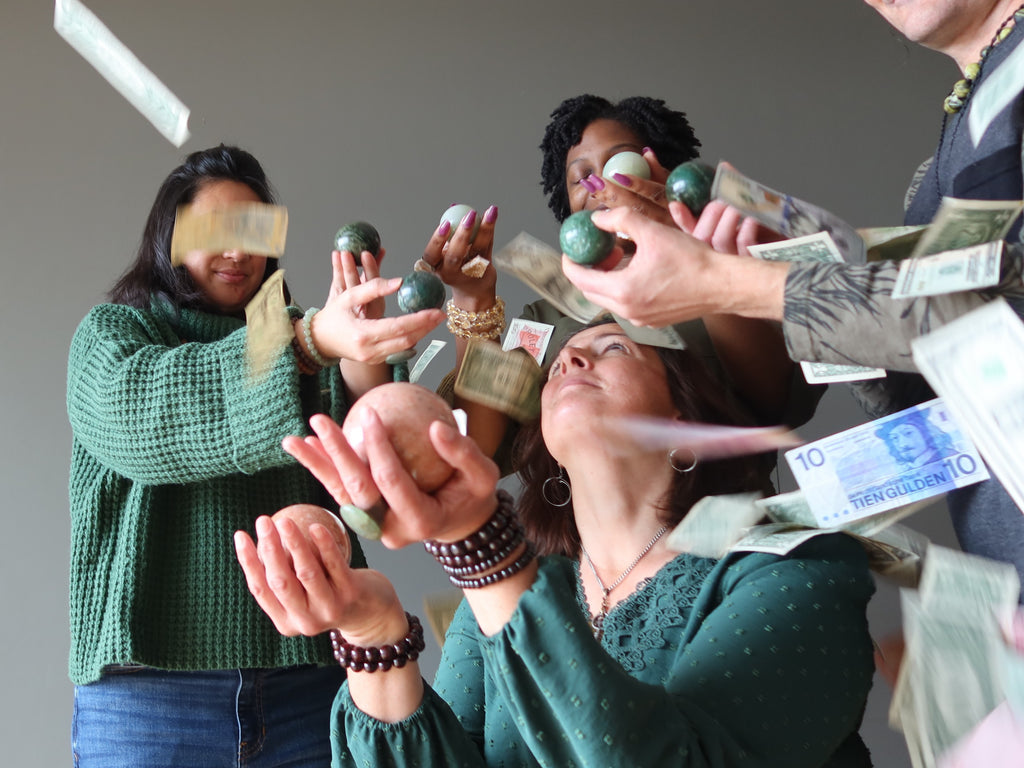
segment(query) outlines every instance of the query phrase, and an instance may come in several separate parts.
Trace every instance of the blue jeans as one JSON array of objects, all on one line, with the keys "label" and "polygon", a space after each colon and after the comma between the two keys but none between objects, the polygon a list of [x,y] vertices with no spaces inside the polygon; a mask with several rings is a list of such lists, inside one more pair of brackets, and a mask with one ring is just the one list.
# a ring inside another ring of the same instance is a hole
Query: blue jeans
[{"label": "blue jeans", "polygon": [[76,687],[72,731],[73,764],[78,768],[254,768],[324,768],[331,764],[330,717],[332,702],[345,676],[338,666],[186,672],[171,672],[145,667],[111,667],[97,682]]}]

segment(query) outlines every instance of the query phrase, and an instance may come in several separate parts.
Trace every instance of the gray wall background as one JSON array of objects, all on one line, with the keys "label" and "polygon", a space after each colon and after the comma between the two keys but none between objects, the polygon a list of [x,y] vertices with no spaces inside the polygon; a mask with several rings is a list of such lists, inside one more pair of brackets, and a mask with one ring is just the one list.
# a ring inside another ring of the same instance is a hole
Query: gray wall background
[{"label": "gray wall background", "polygon": [[[388,251],[384,272],[393,276],[408,272],[444,208],[453,202],[499,206],[498,245],[524,230],[555,244],[558,232],[539,190],[539,140],[549,112],[565,97],[588,91],[615,98],[636,94],[658,95],[689,114],[710,161],[727,159],[755,178],[832,210],[859,227],[900,223],[905,183],[937,139],[942,99],[957,74],[951,62],[902,41],[859,0],[689,3],[523,0],[514,3],[273,0],[94,0],[88,5],[192,109],[192,139],[179,151],[167,142],[52,31],[53,5],[47,1],[4,0],[0,37],[0,238],[5,273],[0,304],[3,490],[6,500],[0,582],[5,677],[0,712],[6,765],[67,765],[73,691],[66,677],[68,520],[66,486],[70,436],[64,402],[67,347],[75,326],[130,261],[158,183],[185,153],[223,141],[238,143],[260,157],[290,212],[287,276],[300,304],[322,304],[329,281],[329,244],[338,225],[363,217],[377,223]],[[423,594],[447,587],[437,568],[417,548],[390,554],[370,546],[371,561],[395,579],[408,606],[418,611]],[[890,690],[878,679],[863,730],[880,766],[909,766],[902,738],[885,725]],[[864,420],[841,384],[829,392],[804,435],[810,440]],[[871,609],[873,630],[879,636],[899,626],[896,592],[883,583]],[[951,540],[943,508],[939,505],[914,517],[910,523],[947,545]],[[523,287],[504,277],[499,290],[515,309],[531,298]],[[448,348],[425,378],[433,384],[453,361]],[[424,660],[428,678],[437,662],[436,642]]]}]

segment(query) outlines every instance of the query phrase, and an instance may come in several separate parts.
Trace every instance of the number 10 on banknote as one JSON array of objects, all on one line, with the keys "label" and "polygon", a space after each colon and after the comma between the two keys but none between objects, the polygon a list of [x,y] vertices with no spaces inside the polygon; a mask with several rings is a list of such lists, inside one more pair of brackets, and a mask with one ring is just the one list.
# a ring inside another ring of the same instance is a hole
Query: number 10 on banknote
[{"label": "number 10 on banknote", "polygon": [[940,398],[922,404],[788,451],[785,457],[819,525],[829,527],[880,513],[988,479],[989,474],[974,446],[952,417]]}]

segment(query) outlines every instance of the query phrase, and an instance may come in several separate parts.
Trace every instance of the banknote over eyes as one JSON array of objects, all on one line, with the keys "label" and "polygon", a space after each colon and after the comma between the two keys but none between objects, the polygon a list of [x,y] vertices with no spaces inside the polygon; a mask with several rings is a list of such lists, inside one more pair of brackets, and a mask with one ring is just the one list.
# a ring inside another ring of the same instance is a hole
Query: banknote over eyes
[{"label": "banknote over eyes", "polygon": [[974,445],[960,425],[955,421],[941,397],[788,451],[785,457],[819,525],[829,527],[883,512],[988,479],[989,474]]},{"label": "banknote over eyes", "polygon": [[286,207],[262,203],[246,203],[195,214],[189,206],[180,206],[177,210],[171,245],[171,261],[173,266],[179,266],[190,251],[202,251],[212,253],[236,250],[244,253],[278,258],[284,253],[288,222],[288,213]]}]

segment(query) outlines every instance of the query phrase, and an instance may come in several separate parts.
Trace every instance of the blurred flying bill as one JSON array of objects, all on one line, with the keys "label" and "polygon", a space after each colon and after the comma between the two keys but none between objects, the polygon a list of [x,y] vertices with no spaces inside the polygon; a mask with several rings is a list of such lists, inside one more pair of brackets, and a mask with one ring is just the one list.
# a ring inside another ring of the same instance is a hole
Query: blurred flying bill
[{"label": "blurred flying bill", "polygon": [[866,259],[865,244],[855,228],[835,215],[814,205],[769,188],[731,168],[720,163],[713,183],[712,196],[724,202],[776,232],[790,238],[802,237],[820,232],[828,232],[847,262],[861,265]]},{"label": "blurred flying bill", "polygon": [[960,249],[942,252],[927,256],[907,259],[901,262],[900,269],[891,293],[893,299],[931,296],[990,287],[999,283],[1003,243],[1002,239]]},{"label": "blurred flying bill", "polygon": [[284,269],[278,269],[267,279],[245,308],[247,333],[246,346],[247,358],[252,381],[259,381],[271,370],[282,350],[288,346],[294,336],[292,325],[286,306],[283,289]]},{"label": "blurred flying bill", "polygon": [[188,130],[189,109],[87,8],[77,0],[55,0],[54,29],[120,93],[166,138],[178,148],[191,137]]},{"label": "blurred flying bill", "polygon": [[446,346],[447,342],[439,340],[432,340],[425,351],[419,357],[410,372],[409,379],[410,383],[416,383],[436,355]]},{"label": "blurred flying bill", "polygon": [[254,255],[279,257],[284,253],[288,222],[287,207],[262,203],[247,203],[193,215],[190,206],[180,206],[177,211],[171,245],[171,261],[174,266],[180,265],[185,255],[191,251],[222,252],[235,250]]},{"label": "blurred flying bill", "polygon": [[827,527],[873,515],[988,479],[988,472],[963,426],[953,419],[944,401],[938,398],[838,433],[787,452],[785,457],[820,527]]},{"label": "blurred flying bill", "polygon": [[474,339],[469,342],[453,390],[459,396],[502,412],[521,422],[535,418],[540,412],[540,394],[543,378],[543,371],[528,351],[521,346],[505,352],[494,342]]},{"label": "blurred flying bill", "polygon": [[929,384],[948,404],[950,410],[976,445],[990,468],[1020,509],[1024,512],[1024,324],[1005,299],[997,299],[911,342],[914,360]]},{"label": "blurred flying bill", "polygon": [[609,417],[604,423],[611,434],[640,446],[658,450],[691,449],[701,461],[761,453],[798,445],[802,442],[793,432],[783,427],[765,427],[751,428],[663,419],[641,416]]},{"label": "blurred flying bill", "polygon": [[1024,205],[1020,200],[979,200],[944,197],[934,218],[914,247],[910,257],[918,257],[962,249],[985,243],[1002,240],[1013,226],[1019,216]]}]

